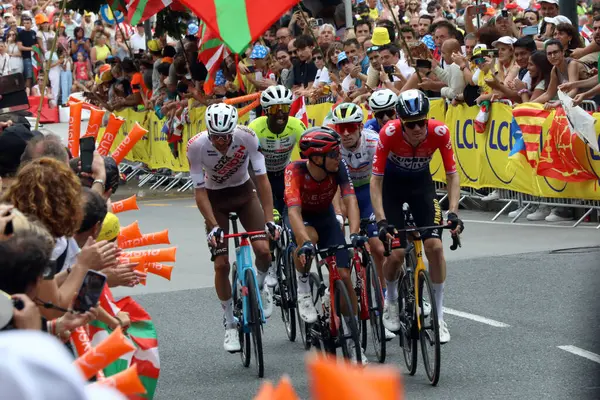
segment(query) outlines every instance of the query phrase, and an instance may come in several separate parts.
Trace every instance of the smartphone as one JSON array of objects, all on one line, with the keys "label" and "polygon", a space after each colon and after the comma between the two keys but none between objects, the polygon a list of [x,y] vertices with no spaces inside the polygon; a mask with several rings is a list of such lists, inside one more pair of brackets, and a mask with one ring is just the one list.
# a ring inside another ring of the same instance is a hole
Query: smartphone
[{"label": "smartphone", "polygon": [[246,67],[250,73],[252,73],[256,72],[256,70],[255,66],[248,66]]},{"label": "smartphone", "polygon": [[393,74],[395,71],[395,66],[393,65],[389,66],[384,66],[383,68],[385,73],[386,72],[388,74]]},{"label": "smartphone", "polygon": [[92,164],[94,155],[95,147],[95,137],[84,137],[80,139],[80,150],[81,168],[81,172],[92,173]]},{"label": "smartphone", "polygon": [[498,50],[496,49],[486,49],[481,51],[481,55],[485,57],[491,57],[493,58],[498,57]]},{"label": "smartphone", "polygon": [[475,6],[475,14],[478,15],[484,15],[487,11],[487,6],[485,5],[479,5]]},{"label": "smartphone", "polygon": [[84,313],[97,304],[107,279],[105,275],[101,273],[92,270],[88,270],[76,297],[73,303],[73,310],[79,312]]},{"label": "smartphone", "polygon": [[538,34],[539,30],[538,24],[534,26],[526,26],[522,27],[522,35],[529,36],[529,35],[534,36]]},{"label": "smartphone", "polygon": [[430,69],[432,68],[432,64],[430,60],[424,59],[416,59],[416,66],[417,68]]},{"label": "smartphone", "polygon": [[508,10],[501,10],[501,16],[505,18],[508,18]]}]

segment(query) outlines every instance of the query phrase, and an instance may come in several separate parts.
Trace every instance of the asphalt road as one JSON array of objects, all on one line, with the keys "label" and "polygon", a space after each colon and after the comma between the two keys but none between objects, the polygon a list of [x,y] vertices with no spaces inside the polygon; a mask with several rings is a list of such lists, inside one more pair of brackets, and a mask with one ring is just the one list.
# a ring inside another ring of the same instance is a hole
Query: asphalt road
[{"label": "asphalt road", "polygon": [[[596,307],[600,248],[572,253],[551,254],[552,250],[584,246],[600,246],[600,232],[588,226],[576,228],[489,223],[492,214],[465,212],[461,216],[467,220],[462,249],[454,252],[447,251],[448,275],[445,293],[446,318],[452,337],[452,341],[442,347],[442,367],[440,384],[435,389],[429,386],[421,363],[415,376],[402,375],[407,399],[543,399],[600,398],[600,325]],[[120,214],[122,225],[138,220],[144,234],[169,228],[172,245],[177,246],[177,258],[171,282],[155,276],[149,276],[147,286],[115,290],[115,296],[133,295],[150,313],[158,329],[161,369],[156,399],[251,399],[261,384],[253,368],[244,369],[238,356],[222,351],[223,332],[221,308],[214,292],[212,268],[203,230],[203,221],[192,200],[169,199],[139,202],[141,210]],[[264,330],[265,378],[276,381],[284,374],[289,375],[300,397],[308,398],[308,383],[304,367],[305,352],[299,342],[289,343],[277,308]],[[388,343],[388,363],[402,368],[404,362],[397,340]],[[367,348],[367,356],[374,359],[372,348]],[[558,346],[574,346],[563,350]]]}]

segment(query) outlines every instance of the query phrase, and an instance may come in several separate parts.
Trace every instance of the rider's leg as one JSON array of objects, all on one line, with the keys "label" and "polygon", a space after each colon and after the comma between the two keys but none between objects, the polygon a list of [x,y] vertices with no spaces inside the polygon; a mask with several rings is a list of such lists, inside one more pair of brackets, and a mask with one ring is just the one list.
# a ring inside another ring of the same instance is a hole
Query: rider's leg
[{"label": "rider's leg", "polygon": [[[296,269],[297,285],[297,290],[298,294],[310,293],[310,289],[308,275],[311,268],[311,264],[307,264],[303,267],[299,261],[298,252],[303,243],[298,243],[295,251],[294,252],[294,261]],[[317,232],[312,226],[306,226],[307,232],[313,244],[316,245],[319,239]]]},{"label": "rider's leg", "polygon": [[215,287],[218,298],[221,302],[224,313],[226,328],[233,328],[235,324],[233,313],[232,295],[232,291],[230,279],[230,266],[226,249],[225,254],[216,256],[214,261],[215,279]]},{"label": "rider's leg", "polygon": [[444,258],[442,240],[435,238],[430,238],[424,241],[424,249],[429,265],[429,271],[432,283],[433,294],[435,297],[439,320],[443,320],[443,295],[444,283],[446,276],[446,262]]}]

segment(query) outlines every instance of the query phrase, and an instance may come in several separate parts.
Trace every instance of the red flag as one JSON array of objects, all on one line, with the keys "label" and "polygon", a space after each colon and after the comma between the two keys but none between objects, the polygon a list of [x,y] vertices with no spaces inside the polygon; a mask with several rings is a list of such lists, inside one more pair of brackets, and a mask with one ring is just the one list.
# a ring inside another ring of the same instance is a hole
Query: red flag
[{"label": "red flag", "polygon": [[291,106],[290,111],[290,115],[294,116],[294,117],[299,119],[303,122],[306,127],[308,127],[308,121],[306,109],[305,100],[303,96],[300,96],[295,99]]},{"label": "red flag", "polygon": [[586,170],[576,158],[573,151],[573,144],[575,140],[580,140],[577,136],[570,131],[564,110],[561,106],[557,110],[540,155],[540,159],[537,168],[537,174],[567,182],[578,182],[590,180],[596,180],[595,176]]},{"label": "red flag", "polygon": [[218,35],[205,24],[203,23],[199,31],[200,33],[200,40],[198,46],[198,58],[205,66],[208,72],[208,75],[204,85],[204,92],[208,94],[212,94],[214,87],[216,75],[223,61],[229,54],[229,50]]}]

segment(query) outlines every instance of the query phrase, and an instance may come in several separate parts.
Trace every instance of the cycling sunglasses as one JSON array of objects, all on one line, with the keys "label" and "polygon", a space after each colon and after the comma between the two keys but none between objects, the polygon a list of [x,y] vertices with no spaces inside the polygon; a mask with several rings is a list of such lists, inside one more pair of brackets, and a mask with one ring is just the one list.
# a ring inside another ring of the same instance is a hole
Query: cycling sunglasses
[{"label": "cycling sunglasses", "polygon": [[404,122],[403,121],[403,125],[409,129],[413,129],[418,126],[420,128],[424,127],[426,124],[428,120],[427,119],[423,119],[423,120]]},{"label": "cycling sunglasses", "polygon": [[280,104],[278,105],[273,105],[267,108],[266,112],[271,115],[277,114],[280,110],[282,113],[289,113],[290,111],[291,106],[286,104]]},{"label": "cycling sunglasses", "polygon": [[231,135],[230,133],[215,133],[213,134],[209,134],[209,139],[213,142],[220,142],[222,143],[227,141]]},{"label": "cycling sunglasses", "polygon": [[325,154],[326,157],[330,158],[335,159],[339,158],[340,154],[340,150],[341,149],[338,148],[334,149]]},{"label": "cycling sunglasses", "polygon": [[343,123],[337,124],[335,125],[335,129],[339,134],[343,134],[344,132],[353,133],[359,130],[361,124],[359,123],[354,122],[350,123]]},{"label": "cycling sunglasses", "polygon": [[386,116],[391,119],[395,118],[396,112],[394,109],[391,109],[387,110],[379,111],[373,114],[378,119],[382,119]]}]

